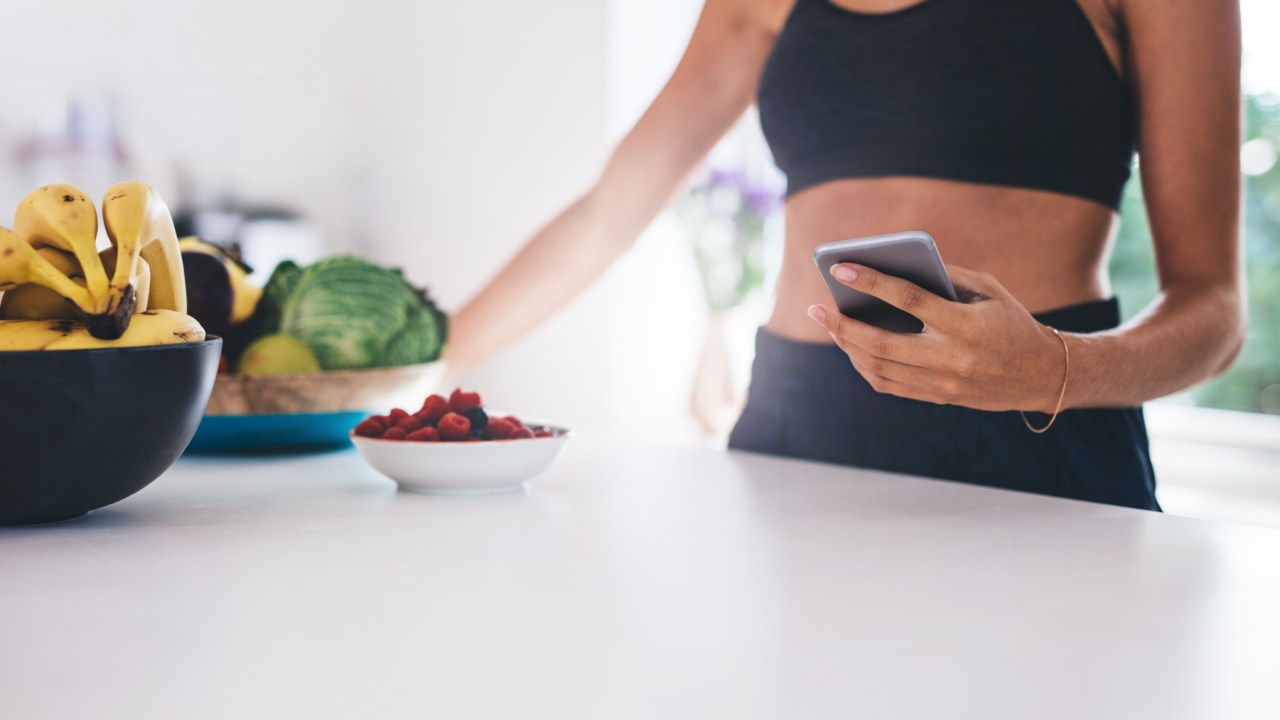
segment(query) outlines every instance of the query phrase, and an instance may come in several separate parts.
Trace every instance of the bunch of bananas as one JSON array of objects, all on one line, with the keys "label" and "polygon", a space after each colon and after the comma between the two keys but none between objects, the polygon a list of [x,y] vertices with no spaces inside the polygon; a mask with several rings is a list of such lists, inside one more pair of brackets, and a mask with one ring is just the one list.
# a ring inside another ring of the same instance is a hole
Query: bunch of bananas
[{"label": "bunch of bananas", "polygon": [[202,342],[206,336],[201,325],[187,314],[187,299],[181,253],[170,213],[162,198],[144,182],[125,182],[109,187],[102,203],[102,219],[111,245],[99,252],[97,245],[98,215],[94,205],[80,189],[70,184],[45,185],[29,194],[18,206],[12,231],[0,227],[0,350],[84,349]]}]

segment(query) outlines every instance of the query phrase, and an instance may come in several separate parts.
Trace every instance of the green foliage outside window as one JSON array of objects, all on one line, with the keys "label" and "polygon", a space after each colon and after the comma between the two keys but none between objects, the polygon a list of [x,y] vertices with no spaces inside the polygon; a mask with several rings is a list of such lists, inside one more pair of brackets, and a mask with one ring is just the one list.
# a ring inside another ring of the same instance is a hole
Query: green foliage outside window
[{"label": "green foliage outside window", "polygon": [[[1274,162],[1280,145],[1280,97],[1249,97],[1246,104],[1245,133],[1246,146],[1244,228],[1249,310],[1249,331],[1243,351],[1232,369],[1220,378],[1192,390],[1189,396],[1197,405],[1245,411],[1280,414],[1280,163]],[[1121,210],[1121,224],[1110,267],[1112,282],[1126,319],[1137,313],[1157,295],[1157,283],[1151,237],[1139,182],[1135,180],[1128,187]]]}]

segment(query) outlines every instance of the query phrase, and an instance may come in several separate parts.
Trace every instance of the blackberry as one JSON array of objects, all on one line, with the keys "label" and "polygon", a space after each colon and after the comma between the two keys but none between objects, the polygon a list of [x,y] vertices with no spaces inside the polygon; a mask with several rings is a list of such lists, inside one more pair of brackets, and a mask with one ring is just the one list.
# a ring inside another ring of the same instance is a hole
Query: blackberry
[{"label": "blackberry", "polygon": [[488,424],[489,419],[487,414],[482,407],[476,406],[467,409],[460,414],[467,417],[470,422],[473,434],[481,435]]}]

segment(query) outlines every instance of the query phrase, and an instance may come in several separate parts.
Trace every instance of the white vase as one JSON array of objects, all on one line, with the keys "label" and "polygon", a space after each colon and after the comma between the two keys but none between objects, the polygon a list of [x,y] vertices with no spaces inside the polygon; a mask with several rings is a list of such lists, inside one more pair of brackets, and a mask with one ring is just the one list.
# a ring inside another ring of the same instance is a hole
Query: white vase
[{"label": "white vase", "polygon": [[728,430],[736,417],[741,405],[739,393],[733,382],[731,359],[727,340],[726,317],[729,311],[712,309],[708,314],[707,329],[694,380],[691,396],[691,413],[707,434],[721,434]]}]

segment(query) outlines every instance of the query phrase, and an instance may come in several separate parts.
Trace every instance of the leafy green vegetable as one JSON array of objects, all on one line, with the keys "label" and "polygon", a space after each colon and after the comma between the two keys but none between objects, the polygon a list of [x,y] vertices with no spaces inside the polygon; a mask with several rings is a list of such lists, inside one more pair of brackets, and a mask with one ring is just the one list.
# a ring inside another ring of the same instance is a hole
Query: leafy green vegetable
[{"label": "leafy green vegetable", "polygon": [[[340,256],[327,259],[298,272],[287,271],[281,277],[278,290],[285,298],[280,308],[278,330],[302,339],[313,351],[326,370],[358,369],[428,362],[438,358],[445,341],[445,324],[438,308],[405,280],[400,270],[384,268],[356,257]],[[272,295],[272,282],[268,282],[267,295]]]},{"label": "leafy green vegetable", "polygon": [[281,315],[285,303],[304,270],[294,262],[285,260],[276,266],[264,288],[263,294],[257,305],[251,318],[241,325],[230,329],[224,339],[224,353],[232,367],[236,366],[245,350],[256,340],[279,332]]},{"label": "leafy green vegetable", "polygon": [[403,329],[393,337],[387,347],[384,360],[387,365],[402,365],[423,362],[420,358],[437,356],[443,344],[443,335],[445,331],[443,316],[430,301],[426,299],[426,304],[410,306],[407,315],[407,321]]},{"label": "leafy green vegetable", "polygon": [[292,261],[286,260],[277,265],[264,288],[263,296],[255,312],[254,320],[260,335],[275,333],[279,330],[283,309],[288,298],[292,293],[303,273],[303,269]]}]

